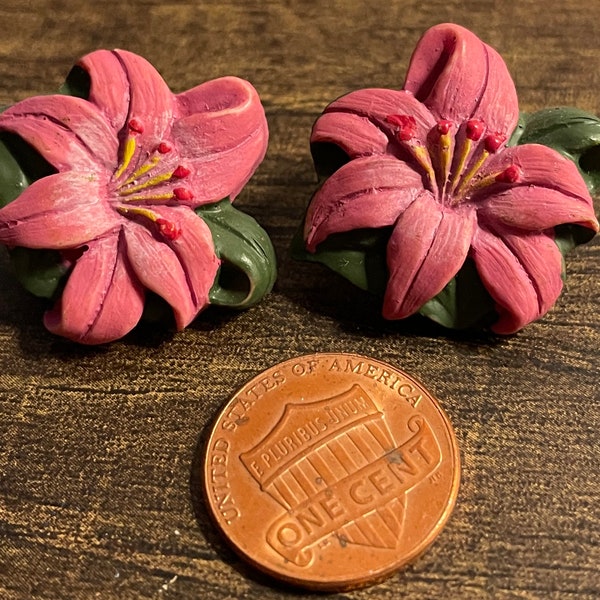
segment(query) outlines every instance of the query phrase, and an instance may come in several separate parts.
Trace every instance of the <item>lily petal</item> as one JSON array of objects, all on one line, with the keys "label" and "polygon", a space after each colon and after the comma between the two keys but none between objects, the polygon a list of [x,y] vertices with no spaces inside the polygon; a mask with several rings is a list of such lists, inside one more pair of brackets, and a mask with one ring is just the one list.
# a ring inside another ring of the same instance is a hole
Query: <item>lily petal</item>
[{"label": "lily petal", "polygon": [[188,167],[192,170],[189,179],[194,189],[194,203],[198,205],[229,197],[233,199],[248,181],[264,157],[267,148],[268,132],[266,117],[257,92],[249,82],[235,77],[223,77],[200,85],[176,97],[182,117],[174,122],[172,133],[173,139]]},{"label": "lily petal", "polygon": [[515,233],[508,229],[499,230],[497,234],[480,227],[473,238],[471,253],[482,281],[495,302],[499,319],[491,328],[496,332],[502,334],[513,333],[546,313],[553,305],[562,289],[561,268],[561,254],[551,236],[545,233]]},{"label": "lily petal", "polygon": [[119,132],[124,126],[127,120],[130,97],[129,82],[121,62],[115,53],[107,50],[98,50],[81,58],[77,64],[90,75],[90,89],[88,100],[100,108],[113,128],[114,132]]},{"label": "lily petal", "polygon": [[[215,280],[220,264],[219,258],[216,256],[210,230],[204,221],[190,209],[183,207],[173,207],[161,206],[154,209],[160,217],[176,225],[180,234],[174,239],[166,241],[176,256],[185,275],[188,291],[195,310],[193,315],[187,312],[184,305],[173,305],[176,311],[180,311],[180,320],[176,323],[181,327],[187,325],[209,302],[208,294]],[[166,292],[164,287],[159,293]]]},{"label": "lily petal", "polygon": [[17,199],[0,209],[0,242],[12,246],[22,246],[30,248],[60,249],[77,247],[94,239],[117,227],[120,219],[103,199],[106,192],[106,184],[93,173],[68,171],[41,178],[24,190]]},{"label": "lily petal", "polygon": [[381,156],[371,156],[356,159],[343,166],[327,180],[313,198],[307,212],[305,224],[305,236],[307,249],[313,253],[320,243],[333,233],[339,233],[358,228],[374,228],[392,225],[401,213],[422,194],[430,194],[423,189],[422,177],[407,164],[393,157]]},{"label": "lily petal", "polygon": [[471,118],[483,119],[489,132],[510,135],[518,122],[518,103],[515,87],[504,62],[497,52],[468,30],[455,24],[442,24],[430,28],[419,41],[411,59],[404,87],[427,106],[438,118],[450,120],[459,123]]},{"label": "lily petal", "polygon": [[574,164],[549,147],[530,144],[509,148],[494,157],[485,165],[481,175],[484,179],[515,165],[519,171],[519,181],[512,184],[495,183],[473,196],[473,201],[481,200],[478,209],[480,220],[484,223],[500,222],[506,225],[528,230],[542,230],[568,223],[579,224],[598,232],[598,224],[594,212],[593,201],[583,180]]},{"label": "lily petal", "polygon": [[[429,110],[411,94],[404,91],[375,88],[354,91],[345,95],[328,105],[323,114],[315,124],[311,138],[311,142],[320,141],[314,137],[319,136],[320,128],[319,121],[329,114],[339,116],[343,119],[339,126],[344,126],[343,115],[349,114],[361,117],[385,133],[389,140],[393,140],[395,131],[393,125],[387,122],[387,117],[391,115],[403,115],[415,118],[414,138],[425,141],[428,132],[435,125],[436,120]],[[372,131],[364,124],[361,130],[366,132],[368,136],[373,136]],[[340,139],[345,139],[343,130],[339,132]],[[327,117],[326,122],[331,123],[333,117]],[[348,138],[353,139],[354,134],[350,134]]]},{"label": "lily petal", "polygon": [[518,258],[527,273],[536,291],[538,300],[538,316],[544,315],[555,303],[563,287],[562,270],[562,256],[550,232],[534,233],[524,236],[519,232],[507,230],[501,233],[503,239],[506,244]]},{"label": "lily petal", "polygon": [[388,319],[401,319],[415,313],[426,302],[439,293],[456,274],[464,263],[475,228],[476,221],[474,211],[468,206],[451,209],[441,207],[431,194],[422,196],[408,208],[399,218],[388,243],[387,258],[389,277],[383,304],[383,316]]},{"label": "lily petal", "polygon": [[132,227],[124,229],[128,257],[132,268],[140,282],[147,288],[159,295],[172,306],[178,329],[182,329],[193,320],[198,311],[188,284],[186,274],[178,257],[168,244],[155,238],[150,231],[143,227]]},{"label": "lily petal", "polygon": [[486,53],[488,74],[483,92],[478,104],[470,117],[480,120],[486,124],[488,133],[503,133],[508,139],[517,126],[519,115],[518,98],[515,86],[504,60],[497,51],[488,45],[482,43]]},{"label": "lily petal", "polygon": [[133,118],[141,125],[141,130],[136,131],[138,154],[137,161],[146,160],[148,151],[153,151],[168,133],[172,120],[175,101],[171,91],[156,69],[141,56],[124,50],[115,50],[114,54],[119,61],[129,83],[129,111],[127,117],[130,123]]},{"label": "lily petal", "polygon": [[52,332],[80,343],[89,344],[97,344],[109,342],[121,337],[130,331],[138,322],[142,314],[144,303],[144,290],[133,274],[126,260],[124,245],[120,234],[116,233],[90,243],[89,248],[78,260],[68,280],[62,295],[56,306],[45,314],[44,324]]},{"label": "lily petal", "polygon": [[114,169],[117,157],[118,143],[115,133],[108,124],[102,112],[90,102],[79,98],[62,95],[51,95],[28,98],[10,107],[0,115],[0,130],[11,132],[19,136],[34,148],[45,159],[59,171],[75,169],[95,170],[101,165],[108,169]]},{"label": "lily petal", "polygon": [[311,144],[326,143],[332,143],[337,145],[351,158],[368,155],[386,153],[390,141],[387,133],[372,122],[368,117],[350,113],[338,112],[329,112],[321,115],[314,125],[311,136]]}]

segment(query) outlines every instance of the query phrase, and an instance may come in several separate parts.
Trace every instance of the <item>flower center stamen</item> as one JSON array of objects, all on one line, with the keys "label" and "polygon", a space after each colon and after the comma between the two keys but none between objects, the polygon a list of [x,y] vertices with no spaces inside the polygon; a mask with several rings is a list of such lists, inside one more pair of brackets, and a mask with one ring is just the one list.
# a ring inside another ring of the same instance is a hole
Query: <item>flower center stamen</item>
[{"label": "flower center stamen", "polygon": [[522,180],[522,171],[518,165],[513,164],[500,172],[494,173],[473,181],[469,189],[472,192],[478,191],[495,183],[514,184]]},{"label": "flower center stamen", "polygon": [[187,188],[182,187],[178,187],[173,189],[173,193],[174,197],[181,201],[191,201],[194,197],[193,193]]},{"label": "flower center stamen", "polygon": [[141,207],[130,207],[120,206],[116,208],[119,213],[125,216],[131,215],[145,218],[155,224],[158,231],[162,236],[170,241],[177,239],[182,234],[181,230],[177,224],[173,222],[158,216],[156,213],[148,209]]},{"label": "flower center stamen", "polygon": [[492,183],[514,183],[520,180],[521,170],[514,165],[499,173],[482,176],[478,174],[489,157],[499,151],[508,138],[502,132],[486,133],[487,126],[481,119],[473,118],[460,124],[446,119],[439,120],[435,126],[426,133],[412,115],[392,114],[385,117],[385,122],[392,126],[392,134],[394,138],[403,149],[409,152],[423,170],[429,182],[429,189],[438,197],[440,202],[452,206],[457,205],[473,192]]},{"label": "flower center stamen", "polygon": [[171,241],[177,239],[181,233],[180,227],[175,223],[162,217],[145,205],[186,204],[195,197],[190,189],[176,184],[188,178],[192,171],[187,165],[174,163],[176,157],[171,155],[175,147],[167,140],[161,141],[146,157],[145,162],[126,178],[125,174],[130,167],[138,149],[137,136],[144,132],[144,123],[138,118],[132,117],[127,124],[127,133],[122,145],[121,161],[112,178],[113,184],[112,191],[119,200],[114,209],[123,216],[139,219],[153,225],[157,233],[165,239]]},{"label": "flower center stamen", "polygon": [[135,153],[137,146],[135,138],[138,134],[143,133],[144,129],[143,123],[140,119],[133,117],[128,123],[128,133],[123,145],[123,154],[120,165],[114,175],[114,179],[117,180],[121,177],[128,167]]},{"label": "flower center stamen", "polygon": [[125,189],[118,188],[118,193],[123,202],[137,202],[160,201],[169,200],[175,198],[179,200],[190,200],[194,197],[192,192],[188,188],[180,187],[175,188],[171,191],[160,194],[148,195],[132,195],[156,186],[160,184],[174,179],[179,180],[185,179],[192,171],[183,165],[179,165],[174,171],[160,174],[146,181],[136,185],[130,186]]},{"label": "flower center stamen", "polygon": [[409,152],[426,173],[431,185],[433,193],[437,193],[437,183],[434,169],[429,152],[415,137],[417,130],[417,125],[414,117],[406,115],[397,115],[393,114],[386,117],[385,121],[396,128],[395,138]]},{"label": "flower center stamen", "polygon": [[401,142],[406,142],[412,140],[416,132],[416,121],[414,117],[406,115],[387,115],[386,121],[397,128],[396,135],[396,139]]},{"label": "flower center stamen", "polygon": [[118,187],[120,188],[126,186],[134,182],[140,177],[146,173],[152,170],[157,166],[160,161],[160,156],[153,156],[149,161],[145,163],[139,168]]},{"label": "flower center stamen", "polygon": [[173,148],[171,144],[169,142],[163,141],[157,146],[157,151],[161,154],[167,154],[171,152]]},{"label": "flower center stamen", "polygon": [[183,165],[180,165],[173,171],[172,176],[173,178],[182,179],[186,178],[191,172],[191,170]]},{"label": "flower center stamen", "polygon": [[501,183],[509,183],[511,184],[520,181],[522,175],[522,171],[517,165],[513,164],[500,173],[495,176],[495,181]]},{"label": "flower center stamen", "polygon": [[[172,180],[182,180],[189,176],[191,171],[187,166],[180,164],[173,170],[151,176],[153,171],[159,166],[164,156],[172,152],[173,148],[170,142],[162,141],[142,166],[141,166],[124,181],[117,184],[116,191],[122,202],[132,203],[141,202],[164,203],[174,199],[186,201],[193,199],[193,193],[188,188],[180,187],[160,193],[140,195],[140,193]],[[132,118],[127,125],[129,133],[124,143],[122,161],[113,178],[117,181],[129,166],[136,149],[136,135],[144,131],[142,122],[138,119]],[[150,176],[144,181],[138,182],[145,174]]]},{"label": "flower center stamen", "polygon": [[468,160],[471,156],[474,142],[478,142],[481,138],[485,130],[485,125],[482,120],[474,119],[470,119],[465,126],[465,139],[462,145],[457,165],[454,170],[452,181],[450,187],[451,194],[454,192],[463,173]]},{"label": "flower center stamen", "polygon": [[454,203],[458,203],[464,197],[465,193],[472,185],[472,181],[477,173],[492,153],[495,154],[507,138],[502,133],[488,134],[483,141],[483,147],[478,158],[477,159],[463,178],[455,192],[456,199]]},{"label": "flower center stamen", "polygon": [[159,230],[162,236],[171,241],[175,240],[181,235],[181,231],[177,224],[162,218],[155,220]]},{"label": "flower center stamen", "polygon": [[452,162],[454,147],[454,137],[450,133],[453,126],[452,122],[448,120],[440,120],[437,125],[437,132],[439,135],[439,158],[441,170],[439,184],[442,190],[442,197],[445,193],[445,189],[449,176]]},{"label": "flower center stamen", "polygon": [[129,130],[132,134],[140,134],[144,132],[144,127],[143,122],[138,118],[134,117],[128,122],[128,126]]}]

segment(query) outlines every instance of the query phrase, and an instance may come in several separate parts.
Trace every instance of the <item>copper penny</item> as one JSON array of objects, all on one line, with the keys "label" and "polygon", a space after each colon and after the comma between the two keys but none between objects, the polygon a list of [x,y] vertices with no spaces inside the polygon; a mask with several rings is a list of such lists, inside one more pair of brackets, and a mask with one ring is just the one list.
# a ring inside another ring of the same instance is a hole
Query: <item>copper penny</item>
[{"label": "copper penny", "polygon": [[460,471],[458,446],[450,423],[432,395],[414,377],[377,360],[353,354],[314,354],[285,361],[263,372],[238,391],[221,412],[207,441],[204,468],[206,502],[220,530],[239,554],[262,571],[293,584],[315,590],[346,590],[381,580],[419,556],[437,537],[454,507],[459,485]]}]

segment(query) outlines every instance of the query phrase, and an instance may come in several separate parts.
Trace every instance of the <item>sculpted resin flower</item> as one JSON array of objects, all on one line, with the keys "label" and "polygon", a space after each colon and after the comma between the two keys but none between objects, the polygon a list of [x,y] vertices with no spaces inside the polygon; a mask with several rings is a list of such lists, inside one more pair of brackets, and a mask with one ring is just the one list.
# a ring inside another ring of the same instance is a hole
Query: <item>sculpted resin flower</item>
[{"label": "sculpted resin flower", "polygon": [[19,136],[53,167],[54,173],[36,180],[0,211],[0,242],[10,246],[60,250],[65,258],[75,262],[63,292],[55,307],[46,313],[45,323],[49,330],[83,343],[99,343],[117,339],[133,328],[142,315],[146,289],[156,293],[172,306],[178,329],[188,325],[208,302],[208,295],[220,265],[208,225],[193,210],[200,206],[236,196],[265,155],[268,134],[265,116],[256,91],[248,82],[230,76],[208,82],[174,96],[156,70],[146,60],[127,51],[95,51],[80,60],[75,72],[89,80],[86,98],[63,95],[38,96],[17,103],[0,115],[0,131]]},{"label": "sculpted resin flower", "polygon": [[428,30],[419,42],[411,60],[403,90],[367,89],[351,93],[331,103],[314,125],[311,140],[317,166],[333,145],[344,152],[334,171],[313,197],[306,216],[304,234],[307,249],[313,253],[331,234],[371,228],[392,227],[386,254],[388,276],[383,305],[384,318],[399,319],[411,315],[442,291],[463,267],[467,258],[474,263],[478,277],[492,299],[497,317],[491,328],[499,333],[510,334],[549,311],[562,289],[562,257],[554,238],[554,227],[571,223],[597,232],[591,197],[575,165],[548,147],[534,144],[506,147],[519,118],[516,89],[499,54],[466,29],[447,23]]}]

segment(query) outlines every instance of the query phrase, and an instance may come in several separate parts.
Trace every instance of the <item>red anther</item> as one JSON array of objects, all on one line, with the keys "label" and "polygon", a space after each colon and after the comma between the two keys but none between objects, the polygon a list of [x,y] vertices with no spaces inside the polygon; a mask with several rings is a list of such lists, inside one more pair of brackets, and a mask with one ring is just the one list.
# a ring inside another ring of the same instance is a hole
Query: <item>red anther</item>
[{"label": "red anther", "polygon": [[396,136],[399,141],[408,141],[413,138],[416,132],[416,121],[414,117],[407,115],[388,115],[386,118],[386,122],[399,128],[398,129]]},{"label": "red anther", "polygon": [[182,179],[188,176],[191,172],[188,168],[182,165],[180,165],[172,172],[172,177],[180,179]]},{"label": "red anther", "polygon": [[189,189],[180,187],[181,188],[177,188],[173,189],[173,193],[175,197],[179,200],[185,201],[193,199],[194,195],[193,194]]},{"label": "red anther", "polygon": [[128,123],[128,126],[131,133],[139,133],[139,134],[143,133],[144,129],[144,125],[143,125],[142,121],[137,118],[133,117]]},{"label": "red anther", "polygon": [[495,177],[495,181],[502,183],[515,183],[520,180],[522,173],[519,167],[513,164],[500,173]]},{"label": "red anther", "polygon": [[415,120],[414,117],[406,115],[398,115],[392,114],[385,117],[386,123],[400,127],[404,126],[409,123],[415,124]]},{"label": "red anther", "polygon": [[479,141],[481,138],[485,130],[485,125],[482,120],[476,119],[470,119],[466,124],[466,137],[473,141]]},{"label": "red anther", "polygon": [[437,129],[439,134],[442,135],[447,135],[452,127],[453,126],[453,122],[448,120],[440,120],[437,124]]},{"label": "red anther", "polygon": [[156,221],[160,234],[167,239],[172,241],[178,238],[181,234],[181,230],[176,224],[171,221],[162,218],[156,219]]},{"label": "red anther", "polygon": [[163,141],[158,145],[157,150],[160,154],[166,154],[172,151],[173,147],[169,142]]},{"label": "red anther", "polygon": [[492,154],[495,153],[506,140],[506,136],[501,133],[494,133],[496,134],[491,134],[485,137],[484,142],[484,146],[486,151]]}]

